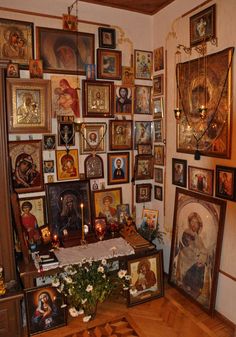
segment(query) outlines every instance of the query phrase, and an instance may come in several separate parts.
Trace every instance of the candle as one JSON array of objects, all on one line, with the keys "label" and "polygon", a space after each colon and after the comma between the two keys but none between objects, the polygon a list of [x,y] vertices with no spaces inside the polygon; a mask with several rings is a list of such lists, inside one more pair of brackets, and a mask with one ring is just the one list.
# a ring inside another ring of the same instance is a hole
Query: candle
[{"label": "candle", "polygon": [[84,206],[82,202],[80,206],[81,208],[81,213],[82,227],[82,241],[84,241],[84,221],[83,208]]}]

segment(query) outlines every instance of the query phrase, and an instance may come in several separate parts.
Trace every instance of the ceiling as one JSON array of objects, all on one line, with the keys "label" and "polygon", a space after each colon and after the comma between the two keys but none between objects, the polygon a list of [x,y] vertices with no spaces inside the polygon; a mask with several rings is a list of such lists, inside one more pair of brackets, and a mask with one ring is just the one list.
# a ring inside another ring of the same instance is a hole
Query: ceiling
[{"label": "ceiling", "polygon": [[106,6],[111,7],[137,12],[144,14],[151,15],[155,14],[156,13],[174,1],[175,0],[81,0],[79,1],[90,3]]}]

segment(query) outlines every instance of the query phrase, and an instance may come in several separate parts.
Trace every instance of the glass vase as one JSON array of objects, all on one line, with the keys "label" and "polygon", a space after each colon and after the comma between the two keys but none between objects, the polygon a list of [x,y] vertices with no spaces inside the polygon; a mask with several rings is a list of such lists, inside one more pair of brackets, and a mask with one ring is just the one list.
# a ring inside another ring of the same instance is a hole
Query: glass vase
[{"label": "glass vase", "polygon": [[86,306],[85,304],[83,308],[84,312],[84,315],[87,316],[91,316],[90,320],[94,319],[96,317],[97,307],[98,302],[96,301],[97,302],[90,303],[86,303]]}]

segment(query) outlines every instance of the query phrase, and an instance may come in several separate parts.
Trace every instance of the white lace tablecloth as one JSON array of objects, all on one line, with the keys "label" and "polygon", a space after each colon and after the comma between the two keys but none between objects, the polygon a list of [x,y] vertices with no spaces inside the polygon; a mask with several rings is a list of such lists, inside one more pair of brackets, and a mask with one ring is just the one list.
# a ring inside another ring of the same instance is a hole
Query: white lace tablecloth
[{"label": "white lace tablecloth", "polygon": [[59,261],[59,267],[62,267],[66,265],[72,264],[76,264],[81,263],[83,259],[92,259],[96,261],[104,259],[110,259],[115,257],[124,256],[135,254],[135,252],[131,245],[127,243],[127,241],[122,238],[116,238],[89,244],[86,246],[77,246],[66,248],[59,248],[59,250],[54,251]]}]

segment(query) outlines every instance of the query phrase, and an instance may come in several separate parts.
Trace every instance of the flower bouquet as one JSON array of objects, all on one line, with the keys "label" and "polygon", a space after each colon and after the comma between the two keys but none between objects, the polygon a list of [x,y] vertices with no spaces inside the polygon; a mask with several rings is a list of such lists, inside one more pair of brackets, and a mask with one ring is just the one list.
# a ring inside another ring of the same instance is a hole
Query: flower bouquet
[{"label": "flower bouquet", "polygon": [[120,270],[116,272],[109,270],[109,264],[105,259],[101,261],[83,260],[80,264],[66,266],[61,273],[57,274],[53,281],[52,285],[67,298],[67,302],[70,306],[69,313],[74,317],[84,313],[85,315],[84,320],[85,322],[95,317],[98,302],[101,303],[113,293],[116,291],[120,291],[123,289],[129,289],[131,276],[127,275],[127,270]]}]

